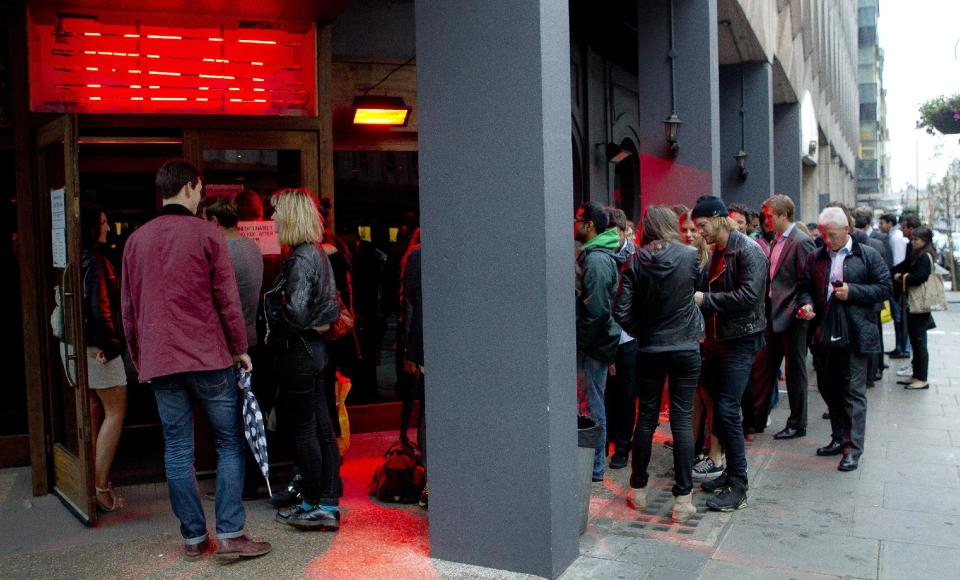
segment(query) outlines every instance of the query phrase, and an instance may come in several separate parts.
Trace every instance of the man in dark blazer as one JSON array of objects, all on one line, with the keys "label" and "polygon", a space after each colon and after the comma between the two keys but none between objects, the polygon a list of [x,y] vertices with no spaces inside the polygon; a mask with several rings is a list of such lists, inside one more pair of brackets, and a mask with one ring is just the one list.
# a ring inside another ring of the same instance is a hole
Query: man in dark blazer
[{"label": "man in dark blazer", "polygon": [[[840,208],[832,207],[824,210],[819,217],[820,231],[827,245],[810,256],[800,290],[803,301],[813,302],[801,308],[801,316],[807,320],[813,320],[812,339],[819,388],[828,404],[832,430],[831,443],[816,450],[818,456],[844,455],[837,468],[841,471],[856,470],[864,447],[866,415],[866,376],[869,357],[881,351],[880,333],[875,321],[875,305],[889,297],[891,290],[891,278],[880,254],[870,247],[857,242],[851,235],[846,213]],[[836,314],[845,316],[845,324],[828,324]]]},{"label": "man in dark blazer", "polygon": [[784,429],[775,435],[775,439],[788,439],[806,436],[808,384],[806,360],[808,323],[797,315],[805,304],[798,291],[798,283],[803,276],[809,255],[817,249],[812,239],[794,225],[795,204],[789,196],[777,194],[764,201],[762,209],[767,230],[775,233],[770,252],[770,281],[767,300],[768,315],[767,345],[756,366],[754,376],[755,385],[766,395],[777,388],[777,374],[782,362],[786,360],[786,379],[790,408],[790,415]]}]

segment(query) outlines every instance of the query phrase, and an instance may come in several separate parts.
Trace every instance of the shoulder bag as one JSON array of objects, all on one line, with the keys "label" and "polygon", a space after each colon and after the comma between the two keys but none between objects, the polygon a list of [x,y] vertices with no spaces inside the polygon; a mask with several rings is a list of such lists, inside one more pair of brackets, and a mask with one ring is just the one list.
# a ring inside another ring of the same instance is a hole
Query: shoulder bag
[{"label": "shoulder bag", "polygon": [[928,252],[927,256],[931,262],[931,273],[927,280],[919,286],[909,288],[908,293],[908,308],[910,313],[927,313],[937,311],[943,311],[947,310],[947,303],[944,285],[941,278],[936,272],[936,268],[933,262],[933,258]]}]

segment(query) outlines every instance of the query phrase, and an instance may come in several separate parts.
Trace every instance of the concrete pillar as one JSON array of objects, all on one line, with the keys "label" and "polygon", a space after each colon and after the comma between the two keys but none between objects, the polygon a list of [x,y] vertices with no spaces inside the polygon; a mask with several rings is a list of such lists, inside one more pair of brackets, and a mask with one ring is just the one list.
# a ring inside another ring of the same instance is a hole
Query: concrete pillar
[{"label": "concrete pillar", "polygon": [[799,103],[787,103],[774,106],[773,118],[774,130],[774,191],[791,197],[795,204],[799,214],[802,207],[802,174],[803,170],[802,157],[803,153],[801,139],[801,119]]},{"label": "concrete pillar", "polygon": [[[720,97],[721,183],[723,199],[728,203],[739,202],[758,212],[763,201],[773,194],[774,186],[772,71],[771,64],[764,62],[720,66]],[[742,146],[747,155],[746,164],[749,173],[746,179],[742,179],[735,156]],[[741,73],[743,78],[742,105],[741,100]],[[741,120],[741,104],[744,112]]]},{"label": "concrete pillar", "polygon": [[638,19],[638,88],[640,109],[640,177],[641,197],[644,205],[682,203],[690,205],[703,193],[720,193],[720,145],[717,22],[717,0],[673,0],[674,12],[673,24],[676,55],[675,75],[676,79],[676,113],[683,122],[679,132],[680,152],[674,157],[665,140],[663,122],[671,113],[670,20],[670,0],[645,0],[637,3]]},{"label": "concrete pillar", "polygon": [[470,0],[418,0],[416,7],[421,221],[423,229],[423,287],[427,417],[429,452],[431,557],[552,577],[558,576],[578,555],[576,428],[574,267],[571,143],[570,49],[567,1],[561,0],[478,2]]}]

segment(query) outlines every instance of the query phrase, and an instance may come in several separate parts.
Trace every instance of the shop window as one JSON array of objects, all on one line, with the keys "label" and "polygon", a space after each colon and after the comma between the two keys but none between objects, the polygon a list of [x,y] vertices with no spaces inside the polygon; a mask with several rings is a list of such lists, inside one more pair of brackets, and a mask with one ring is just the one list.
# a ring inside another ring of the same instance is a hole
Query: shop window
[{"label": "shop window", "polygon": [[312,116],[316,114],[315,25],[308,21],[252,22],[220,17],[210,18],[179,14],[172,16],[136,12],[83,14],[62,14],[46,7],[30,8],[29,34],[30,40],[31,110],[41,112],[111,113],[167,113]]}]

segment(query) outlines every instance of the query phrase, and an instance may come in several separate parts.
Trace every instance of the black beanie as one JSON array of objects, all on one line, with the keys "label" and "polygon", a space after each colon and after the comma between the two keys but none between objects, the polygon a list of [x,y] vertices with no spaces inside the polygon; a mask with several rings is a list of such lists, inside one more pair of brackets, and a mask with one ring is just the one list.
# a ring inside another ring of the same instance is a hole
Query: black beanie
[{"label": "black beanie", "polygon": [[696,205],[692,211],[691,218],[706,217],[728,217],[729,215],[727,208],[724,203],[719,197],[712,195],[703,195],[697,201]]},{"label": "black beanie", "polygon": [[594,200],[581,205],[583,212],[582,218],[586,222],[593,222],[596,230],[599,233],[608,229],[610,222],[608,214],[604,206]]}]

